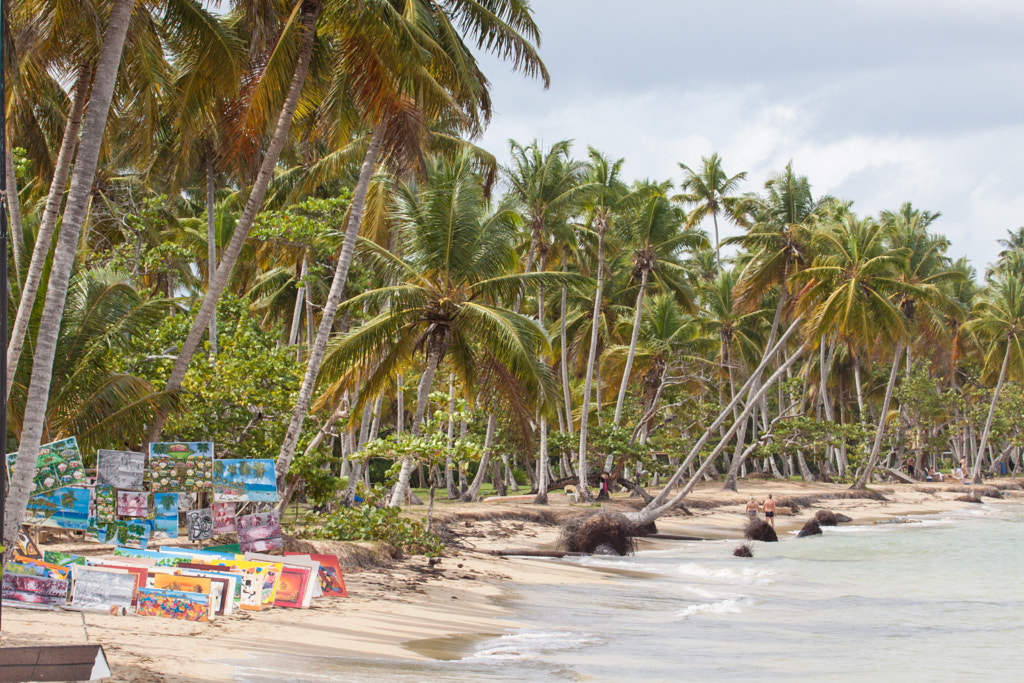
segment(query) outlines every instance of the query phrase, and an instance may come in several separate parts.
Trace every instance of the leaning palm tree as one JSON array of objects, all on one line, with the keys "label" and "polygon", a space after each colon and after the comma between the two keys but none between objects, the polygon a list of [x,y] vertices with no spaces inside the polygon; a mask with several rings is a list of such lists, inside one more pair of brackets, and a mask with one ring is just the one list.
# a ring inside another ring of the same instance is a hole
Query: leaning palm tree
[{"label": "leaning palm tree", "polygon": [[742,198],[733,194],[746,177],[746,171],[730,176],[723,170],[721,159],[716,152],[709,157],[702,157],[700,169],[695,170],[684,164],[678,164],[685,174],[681,185],[682,193],[676,198],[687,204],[696,205],[689,217],[689,225],[694,226],[710,215],[714,226],[716,265],[720,271],[721,263],[718,217],[720,212],[738,223],[742,222],[741,214],[737,210]]},{"label": "leaning palm tree", "polygon": [[[471,396],[478,392],[483,375],[502,378],[497,383],[528,422],[530,406],[521,404],[525,395],[541,406],[554,400],[552,373],[541,357],[548,342],[538,324],[510,308],[527,287],[543,283],[557,284],[574,278],[555,273],[519,273],[512,238],[517,214],[505,205],[491,212],[480,177],[472,171],[472,160],[465,155],[455,162],[437,162],[429,169],[427,186],[402,185],[396,193],[395,223],[405,250],[403,258],[367,241],[362,243],[361,254],[391,284],[368,291],[345,302],[340,311],[381,310],[373,319],[336,340],[324,362],[325,378],[353,366],[365,368],[365,379],[352,413],[357,415],[368,401],[372,402],[422,351],[426,363],[419,382],[412,431],[418,434],[428,406],[428,398],[439,366],[445,360]],[[392,505],[400,505],[408,489],[413,460],[405,459],[391,500]]]},{"label": "leaning palm tree", "polygon": [[1015,375],[1019,375],[1024,364],[1024,350],[1021,343],[1024,332],[1024,282],[1014,274],[1002,274],[990,285],[972,313],[972,318],[966,325],[966,330],[975,336],[984,352],[985,369],[990,373],[1002,355],[1002,361],[982,435],[972,475],[975,483],[981,483],[981,470],[985,452],[991,432],[991,428],[997,402],[1012,362]]}]

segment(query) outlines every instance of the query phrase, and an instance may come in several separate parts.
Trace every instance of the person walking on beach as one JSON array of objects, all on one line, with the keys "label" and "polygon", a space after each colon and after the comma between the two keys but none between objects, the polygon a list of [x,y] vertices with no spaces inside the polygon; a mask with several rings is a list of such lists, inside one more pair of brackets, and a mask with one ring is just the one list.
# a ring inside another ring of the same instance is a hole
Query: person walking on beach
[{"label": "person walking on beach", "polygon": [[762,506],[767,520],[771,525],[774,530],[774,523],[776,504],[772,498],[772,494],[769,494]]},{"label": "person walking on beach", "polygon": [[754,497],[751,497],[746,505],[746,512],[751,521],[752,520],[756,519],[759,511],[759,506]]}]

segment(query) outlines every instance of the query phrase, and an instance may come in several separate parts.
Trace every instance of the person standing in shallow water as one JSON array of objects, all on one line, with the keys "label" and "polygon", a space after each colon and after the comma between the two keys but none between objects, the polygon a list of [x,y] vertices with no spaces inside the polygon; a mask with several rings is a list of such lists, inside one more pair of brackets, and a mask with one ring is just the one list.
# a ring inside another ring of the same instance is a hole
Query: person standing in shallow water
[{"label": "person standing in shallow water", "polygon": [[774,530],[774,521],[776,508],[776,504],[772,498],[772,494],[769,494],[763,505],[763,509],[767,520],[771,525]]},{"label": "person standing in shallow water", "polygon": [[751,521],[757,518],[757,515],[759,510],[759,506],[753,497],[751,497],[746,505],[746,512],[748,516]]}]

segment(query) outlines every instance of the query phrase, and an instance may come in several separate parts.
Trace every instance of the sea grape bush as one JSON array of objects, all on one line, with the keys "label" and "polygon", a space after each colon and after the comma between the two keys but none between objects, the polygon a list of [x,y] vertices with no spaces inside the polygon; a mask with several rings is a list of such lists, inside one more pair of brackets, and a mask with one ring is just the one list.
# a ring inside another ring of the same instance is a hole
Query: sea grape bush
[{"label": "sea grape bush", "polygon": [[439,538],[428,530],[423,521],[402,517],[397,507],[377,507],[369,503],[358,507],[342,507],[332,513],[324,515],[310,514],[306,519],[306,527],[298,532],[301,536],[346,541],[378,541],[388,543],[406,552],[431,556],[440,555],[445,549]]}]

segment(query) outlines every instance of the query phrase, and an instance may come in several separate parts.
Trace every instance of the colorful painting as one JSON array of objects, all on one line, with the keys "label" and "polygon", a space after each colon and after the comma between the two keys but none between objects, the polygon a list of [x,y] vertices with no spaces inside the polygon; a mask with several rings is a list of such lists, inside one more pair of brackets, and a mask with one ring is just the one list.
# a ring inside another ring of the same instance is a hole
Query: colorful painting
[{"label": "colorful painting", "polygon": [[179,442],[173,443],[161,442],[150,444],[150,468],[151,490],[155,492],[212,491],[213,457],[213,442]]},{"label": "colorful painting", "polygon": [[99,449],[97,453],[97,473],[96,482],[97,486],[131,490],[140,490],[144,488],[145,460],[145,454],[136,452]]},{"label": "colorful painting", "polygon": [[31,536],[31,530],[24,524],[20,527],[16,547],[14,554],[33,559],[43,560],[44,556]]},{"label": "colorful painting", "polygon": [[211,579],[194,576],[181,575],[176,573],[155,573],[152,577],[152,587],[182,592],[210,594]]},{"label": "colorful painting", "polygon": [[324,596],[348,597],[338,557],[334,555],[320,554],[302,554],[285,552],[285,557],[294,556],[307,557],[320,563],[319,574],[320,585]]},{"label": "colorful painting", "polygon": [[144,561],[151,561],[154,566],[176,566],[183,563],[192,561],[190,557],[178,555],[172,555],[152,550],[119,547],[114,550],[113,555],[116,557],[131,558]]},{"label": "colorful painting", "polygon": [[310,576],[310,570],[304,567],[284,566],[280,575],[274,605],[276,607],[300,608],[309,606],[304,601]]},{"label": "colorful painting", "polygon": [[211,589],[210,594],[213,599],[210,613],[222,616],[232,614],[235,600],[236,588],[241,577],[223,572],[208,572],[179,568],[179,573],[185,576],[197,576],[211,580]]},{"label": "colorful painting", "polygon": [[[31,491],[33,495],[40,494],[64,487],[85,484],[85,476],[81,454],[75,437],[69,438],[40,446],[36,467],[36,473]],[[7,455],[9,468],[13,468],[19,453],[15,452]]]},{"label": "colorful painting", "polygon": [[5,571],[2,578],[2,586],[0,586],[0,596],[2,600],[22,603],[28,606],[40,606],[59,607],[66,604],[68,585],[68,580],[45,577],[10,573]]},{"label": "colorful painting", "polygon": [[239,545],[243,553],[248,552],[263,552],[284,547],[280,523],[278,511],[269,511],[236,518],[236,523]]},{"label": "colorful painting", "polygon": [[214,461],[213,485],[214,489],[214,500],[220,502],[274,502],[279,500],[275,478],[275,464],[273,459],[223,459]]},{"label": "colorful painting", "polygon": [[14,561],[9,561],[5,567],[5,573],[67,580],[70,575],[70,568],[63,566],[44,562],[24,557],[19,557]]},{"label": "colorful painting", "polygon": [[117,514],[122,517],[143,518],[148,517],[149,495],[147,492],[135,491],[117,491]]},{"label": "colorful painting", "polygon": [[154,493],[153,498],[153,507],[151,513],[154,524],[153,539],[178,539],[179,526],[178,493]]},{"label": "colorful painting", "polygon": [[277,563],[251,562],[238,560],[231,561],[224,560],[211,563],[230,569],[241,571],[245,573],[241,583],[240,596],[240,605],[242,609],[255,610],[266,609],[272,607],[275,601],[279,578],[283,568],[283,564]]},{"label": "colorful painting", "polygon": [[205,508],[196,510],[188,510],[186,513],[186,523],[188,534],[188,540],[193,541],[204,540],[212,538],[214,534],[213,530],[214,526],[213,514],[211,508]]},{"label": "colorful painting", "polygon": [[86,565],[86,557],[67,553],[48,550],[44,552],[44,561],[48,564],[52,564],[67,567],[74,565]]},{"label": "colorful painting", "polygon": [[240,605],[241,597],[241,582],[244,575],[243,571],[223,566],[197,563],[184,563],[177,566],[179,569],[189,571],[201,576],[212,578],[222,578],[230,580],[228,595],[232,595],[233,599],[226,602],[225,614],[230,614],[233,605]]},{"label": "colorful painting", "polygon": [[90,567],[77,567],[74,572],[72,587],[72,606],[89,609],[109,610],[116,607],[130,608],[135,598],[137,578],[130,572],[112,568]]},{"label": "colorful painting", "polygon": [[137,607],[137,613],[141,615],[163,617],[189,621],[204,622],[209,621],[210,600],[209,596],[201,593],[189,593],[153,588],[140,588],[138,592]]},{"label": "colorful painting", "polygon": [[115,521],[117,512],[117,495],[116,490],[112,487],[98,487],[94,488],[95,496],[94,500],[96,525],[104,525]]},{"label": "colorful painting", "polygon": [[40,495],[35,495],[30,498],[27,505],[25,523],[29,525],[85,530],[89,525],[90,490],[85,488],[76,488],[69,487],[54,490]]},{"label": "colorful painting", "polygon": [[87,528],[87,534],[100,543],[144,549],[147,547],[153,524],[147,520],[118,520],[102,523],[97,519],[96,524]]},{"label": "colorful painting", "polygon": [[225,502],[223,503],[213,503],[211,507],[213,516],[213,534],[236,533],[235,514],[235,502]]}]

